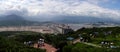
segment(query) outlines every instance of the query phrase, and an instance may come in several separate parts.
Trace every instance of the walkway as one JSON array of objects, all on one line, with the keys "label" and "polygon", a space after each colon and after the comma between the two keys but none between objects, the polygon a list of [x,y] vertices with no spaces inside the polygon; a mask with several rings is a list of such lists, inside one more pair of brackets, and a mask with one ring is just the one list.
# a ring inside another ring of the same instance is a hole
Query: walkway
[{"label": "walkway", "polygon": [[84,42],[80,42],[80,39],[79,38],[74,40],[73,39],[73,44],[78,43],[78,42],[88,45],[101,48],[101,47],[102,46],[91,43]]},{"label": "walkway", "polygon": [[[56,48],[49,44],[45,43],[43,47],[40,47],[40,48],[45,49],[46,49],[46,52],[56,52],[58,50]],[[37,46],[39,45],[36,43],[34,45],[34,48],[38,48]]]}]

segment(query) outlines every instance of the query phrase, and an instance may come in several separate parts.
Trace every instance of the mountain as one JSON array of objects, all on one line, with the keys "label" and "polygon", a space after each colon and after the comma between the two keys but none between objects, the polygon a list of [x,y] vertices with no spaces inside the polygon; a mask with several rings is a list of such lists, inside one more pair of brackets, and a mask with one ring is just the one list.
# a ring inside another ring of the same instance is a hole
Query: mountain
[{"label": "mountain", "polygon": [[33,16],[32,19],[31,18],[27,18],[27,19],[36,21],[43,22],[47,22],[45,21],[49,22],[62,23],[95,23],[99,22],[110,23],[120,24],[120,21],[107,17],[102,16],[104,17],[101,16],[101,17],[85,16],[80,16],[66,15],[58,15],[54,16],[50,17],[52,16],[45,16],[47,17],[42,16],[38,16],[34,18]]},{"label": "mountain", "polygon": [[39,22],[31,21],[29,21],[25,19],[21,16],[16,15],[12,14],[13,15],[1,16],[0,19],[0,26],[19,26],[23,25],[21,26],[32,25],[39,24]]},{"label": "mountain", "polygon": [[25,19],[20,16],[12,14],[13,15],[9,15],[0,17],[0,21],[22,21],[20,20],[24,21]]},{"label": "mountain", "polygon": [[[116,20],[105,18],[104,19],[102,18],[93,17],[87,16],[60,16],[54,17],[51,19],[45,18],[47,19],[42,20],[44,19],[40,18],[42,19],[38,19],[34,18],[36,19],[34,22],[32,18],[32,20],[24,19],[26,17],[18,16],[20,15],[11,14],[13,15],[1,16],[0,19],[0,26],[25,26],[36,25],[47,24],[51,23],[49,24],[58,23],[75,23],[73,24],[78,23],[88,23],[93,24],[98,22],[109,23],[120,24],[119,22],[120,22],[120,21],[114,21]],[[31,19],[30,17],[29,19]]]},{"label": "mountain", "polygon": [[86,16],[58,16],[57,18],[53,18],[55,19],[51,21],[53,21],[61,23],[95,23],[99,22],[110,23],[120,24],[119,22],[120,22],[120,21],[117,21],[109,18],[103,18],[105,19],[96,17]]}]

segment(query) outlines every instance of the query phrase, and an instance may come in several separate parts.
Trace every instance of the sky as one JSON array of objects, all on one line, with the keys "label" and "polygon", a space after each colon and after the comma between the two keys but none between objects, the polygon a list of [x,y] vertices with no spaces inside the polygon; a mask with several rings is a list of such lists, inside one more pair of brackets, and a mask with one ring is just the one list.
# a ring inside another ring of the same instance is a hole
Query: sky
[{"label": "sky", "polygon": [[99,18],[107,18],[115,20],[118,20],[119,22],[120,18],[120,0],[0,0],[0,16],[8,15],[11,14],[15,14],[23,16],[27,18],[34,19],[40,19],[44,18],[49,19],[58,18],[55,16],[65,16],[63,15],[68,16],[87,16]]}]

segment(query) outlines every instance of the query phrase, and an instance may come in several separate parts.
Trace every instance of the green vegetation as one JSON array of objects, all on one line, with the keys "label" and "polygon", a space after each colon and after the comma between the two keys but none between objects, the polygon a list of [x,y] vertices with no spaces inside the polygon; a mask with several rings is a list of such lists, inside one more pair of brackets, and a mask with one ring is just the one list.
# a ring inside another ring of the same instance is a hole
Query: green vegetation
[{"label": "green vegetation", "polygon": [[100,44],[103,40],[104,41],[112,42],[116,45],[120,45],[120,34],[119,30],[120,32],[120,27],[109,27],[105,28],[91,28],[85,29],[81,29],[74,33],[75,34],[81,34],[81,36],[89,38],[90,39],[88,39],[90,43]]},{"label": "green vegetation", "polygon": [[102,48],[95,47],[84,44],[80,43],[77,43],[73,45],[68,45],[63,48],[63,52],[120,52],[119,49],[114,49]]},{"label": "green vegetation", "polygon": [[18,42],[13,40],[2,37],[0,37],[0,52],[45,52],[45,50],[32,48],[33,47],[29,47]]},{"label": "green vegetation", "polygon": [[[87,40],[89,41],[84,41],[86,42],[84,43],[79,43],[71,45],[68,45],[63,48],[63,52],[120,52],[119,48],[120,50],[120,27],[105,27],[103,28],[84,28],[80,29],[77,31],[70,34],[70,36],[75,37],[73,38],[78,38],[82,37],[86,40]],[[93,46],[96,45],[100,46],[102,47]],[[92,45],[87,45],[90,43]],[[87,43],[88,44],[84,44],[86,43]]]},{"label": "green vegetation", "polygon": [[44,38],[46,43],[52,44],[53,46],[58,47],[60,43],[65,43],[66,41],[67,36],[65,35],[61,35],[47,34],[43,34],[35,32],[0,32],[1,36],[8,37],[6,38],[12,39],[19,42],[24,43],[22,42],[28,41],[37,42],[40,38]]},{"label": "green vegetation", "polygon": [[[45,39],[45,42],[50,44],[57,48],[59,48],[58,52],[120,52],[120,27],[106,27],[102,28],[85,28],[79,29],[79,30],[75,32],[71,32],[67,34],[60,34],[56,35],[52,34],[44,34],[33,32],[0,32],[0,36],[4,37],[5,38],[1,39],[1,42],[3,42],[3,44],[8,46],[8,45],[13,47],[14,48],[9,47],[7,47],[11,49],[4,48],[6,46],[3,46],[3,49],[4,51],[5,49],[10,51],[10,50],[19,50],[21,52],[22,49],[23,52],[26,51],[32,51],[30,52],[34,51],[32,52],[38,51],[42,51],[44,52],[44,50],[32,48],[33,47],[25,46],[23,43],[26,41],[31,41],[35,43],[36,42],[41,38]],[[71,41],[75,41],[75,39],[80,39],[81,37],[85,40],[79,43],[73,44],[71,44]],[[71,37],[73,38],[73,40],[69,40],[66,38]],[[7,42],[12,42],[9,44],[5,42]],[[4,41],[4,39],[6,40],[8,41]],[[12,51],[13,52],[15,51]]]}]

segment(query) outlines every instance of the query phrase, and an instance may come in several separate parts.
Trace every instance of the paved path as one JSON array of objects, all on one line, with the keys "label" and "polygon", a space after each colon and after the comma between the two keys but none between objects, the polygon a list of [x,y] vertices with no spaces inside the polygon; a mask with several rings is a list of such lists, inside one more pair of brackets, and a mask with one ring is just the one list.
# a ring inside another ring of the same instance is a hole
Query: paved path
[{"label": "paved path", "polygon": [[[51,45],[46,43],[45,43],[43,47],[40,47],[40,48],[45,49],[46,49],[46,52],[56,52],[58,50]],[[39,45],[36,43],[34,45],[34,48],[38,48],[37,46]]]},{"label": "paved path", "polygon": [[91,43],[84,42],[80,42],[80,41],[79,37],[78,39],[73,40],[73,44],[77,43],[78,42],[88,45],[96,47],[100,47],[99,48],[102,46]]},{"label": "paved path", "polygon": [[73,44],[78,43],[76,42],[80,42],[80,41],[79,37],[78,39],[73,40]]},{"label": "paved path", "polygon": [[91,43],[83,42],[81,43],[92,46],[101,48],[101,46]]}]

